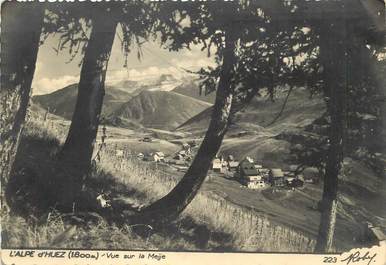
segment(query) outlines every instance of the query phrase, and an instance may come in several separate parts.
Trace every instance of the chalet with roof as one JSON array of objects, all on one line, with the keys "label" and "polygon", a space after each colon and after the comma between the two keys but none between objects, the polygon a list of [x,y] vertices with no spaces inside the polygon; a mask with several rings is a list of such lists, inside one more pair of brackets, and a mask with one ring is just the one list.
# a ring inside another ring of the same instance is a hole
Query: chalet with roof
[{"label": "chalet with roof", "polygon": [[236,172],[239,166],[239,162],[237,161],[228,161],[228,169],[231,171]]},{"label": "chalet with roof", "polygon": [[261,175],[267,179],[268,179],[270,171],[268,168],[261,168],[257,169],[260,175]]},{"label": "chalet with roof", "polygon": [[184,156],[179,153],[178,153],[174,155],[173,158],[175,160],[183,160],[184,158]]},{"label": "chalet with roof", "polygon": [[295,188],[302,187],[304,185],[304,181],[299,178],[295,177],[285,177],[285,183],[288,187]]},{"label": "chalet with roof", "polygon": [[221,159],[217,158],[215,158],[212,162],[212,169],[214,172],[223,173],[224,171],[223,165],[223,161]]},{"label": "chalet with roof", "polygon": [[183,143],[182,146],[182,151],[183,151],[188,155],[192,154],[191,153],[191,148],[190,144],[186,143]]},{"label": "chalet with roof", "polygon": [[165,160],[165,154],[162,152],[159,151],[151,154],[152,161],[159,162],[164,162]]},{"label": "chalet with roof", "polygon": [[254,161],[251,157],[247,156],[246,158],[245,156],[245,160],[253,164],[254,162]]},{"label": "chalet with roof", "polygon": [[269,175],[269,180],[272,186],[280,187],[285,185],[285,181],[284,174],[282,170],[278,168],[273,168],[275,169],[271,169]]},{"label": "chalet with roof", "polygon": [[247,159],[246,159],[239,163],[239,170],[241,182],[247,186],[248,188],[255,189],[261,188],[265,187],[265,183],[263,178],[258,172],[253,163],[252,163]]}]

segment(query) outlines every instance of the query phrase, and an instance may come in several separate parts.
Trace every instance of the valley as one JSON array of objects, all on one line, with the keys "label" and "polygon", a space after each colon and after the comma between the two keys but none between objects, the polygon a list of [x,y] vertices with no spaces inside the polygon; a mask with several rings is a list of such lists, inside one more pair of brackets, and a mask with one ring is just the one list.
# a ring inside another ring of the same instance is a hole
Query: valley
[{"label": "valley", "polygon": [[[145,155],[157,152],[163,152],[167,158],[171,158],[181,149],[183,144],[194,140],[199,145],[209,124],[211,109],[210,100],[203,101],[189,95],[178,94],[175,90],[166,91],[145,89],[134,96],[120,89],[117,96],[114,89],[109,91],[113,94],[104,104],[106,120],[105,124],[107,137],[105,141],[107,147],[119,159],[135,159],[140,152]],[[272,103],[263,97],[254,99],[249,106],[237,114],[226,135],[219,153],[225,156],[231,155],[240,161],[248,156],[267,167],[278,167],[286,170],[292,165],[288,162],[291,143],[276,136],[286,132],[300,132],[324,112],[324,102],[318,97],[310,98],[304,88],[293,92],[282,115],[274,124],[267,126],[279,112],[286,94],[285,89]],[[263,216],[276,223],[299,232],[311,239],[316,237],[320,215],[317,207],[322,191],[322,181],[316,184],[308,184],[301,188],[290,192],[276,193],[270,188],[263,190],[251,190],[242,186],[239,182],[224,175],[210,171],[207,179],[200,192],[206,196],[218,198],[238,207],[251,210],[258,216]],[[342,190],[336,230],[336,249],[348,249],[360,245],[361,228],[364,222],[368,221],[381,226],[385,223],[386,214],[381,202],[386,198],[385,189],[385,180],[379,178],[361,162],[350,160],[347,165],[354,170],[341,181]],[[166,163],[142,162],[144,166],[154,164],[161,173],[177,180],[183,176],[184,170]],[[66,110],[50,114],[50,122],[65,128],[70,124],[64,119],[70,115]],[[50,106],[48,98],[40,95],[40,99],[33,101],[42,108]],[[362,194],[371,194],[373,200],[363,200]],[[99,144],[103,126],[100,126],[97,144]],[[142,141],[144,137],[150,138],[152,142]],[[56,101],[55,92],[51,96]],[[55,116],[60,113],[63,117]],[[123,158],[119,153],[124,152]]]}]

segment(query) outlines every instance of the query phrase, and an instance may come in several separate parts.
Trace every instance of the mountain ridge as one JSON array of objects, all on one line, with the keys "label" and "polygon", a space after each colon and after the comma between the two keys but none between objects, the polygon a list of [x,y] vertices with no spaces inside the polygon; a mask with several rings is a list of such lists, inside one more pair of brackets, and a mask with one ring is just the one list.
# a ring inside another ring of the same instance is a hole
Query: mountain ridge
[{"label": "mountain ridge", "polygon": [[145,90],[122,105],[108,116],[108,120],[112,121],[113,125],[117,120],[124,120],[134,122],[146,127],[158,129],[174,129],[187,120],[205,109],[211,106],[209,103],[170,91],[154,91]]},{"label": "mountain ridge", "polygon": [[[37,104],[41,107],[56,115],[63,117],[67,119],[71,119],[75,106],[77,98],[78,90],[78,84],[72,84],[60,89],[55,91],[51,93],[42,95],[37,95],[32,97],[33,102]],[[105,93],[104,100],[102,108],[102,115],[105,115],[111,112],[121,104],[125,102],[131,98],[131,95],[127,92],[121,89],[109,86],[105,87]]]}]

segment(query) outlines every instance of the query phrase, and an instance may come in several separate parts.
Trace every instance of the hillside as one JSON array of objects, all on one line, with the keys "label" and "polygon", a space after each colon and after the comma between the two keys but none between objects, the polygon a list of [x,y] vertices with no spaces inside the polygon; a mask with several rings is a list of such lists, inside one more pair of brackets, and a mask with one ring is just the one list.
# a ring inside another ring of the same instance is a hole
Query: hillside
[{"label": "hillside", "polygon": [[164,91],[150,91],[146,90],[141,92],[141,93],[122,105],[109,116],[109,120],[116,124],[118,120],[120,124],[124,126],[125,122],[132,124],[139,124],[146,127],[160,129],[167,129],[171,130],[182,124],[182,123],[196,115],[205,109],[209,108],[210,104],[193,98],[172,92]]},{"label": "hillside", "polygon": [[199,100],[205,101],[209,103],[214,104],[215,100],[215,92],[213,92],[205,96],[203,92],[200,96],[200,93],[199,88],[197,82],[193,81],[189,81],[191,82],[186,82],[180,85],[173,89],[173,92],[188,96]]},{"label": "hillside", "polygon": [[[67,119],[71,119],[75,107],[77,96],[78,91],[77,84],[73,84],[58,90],[49,94],[35,96],[32,98],[34,103],[39,104],[42,108],[47,109],[52,113],[63,117]],[[126,101],[131,98],[130,93],[114,87],[106,87],[104,101],[102,109],[103,116],[113,111]]]},{"label": "hillside", "polygon": [[[269,166],[278,166],[283,165],[289,156],[289,149],[290,143],[284,140],[276,139],[275,136],[287,131],[292,131],[301,130],[321,115],[324,111],[324,103],[321,98],[317,97],[310,99],[307,92],[303,88],[293,91],[281,116],[275,123],[269,125],[275,118],[280,111],[287,91],[283,91],[276,99],[274,103],[264,98],[256,98],[243,110],[237,113],[229,129],[221,147],[220,152],[226,155],[231,154],[240,160],[246,156],[252,157]],[[200,137],[204,135],[208,127],[212,110],[212,108],[208,108],[192,118],[180,126],[177,131],[180,132],[190,133],[195,136]]]},{"label": "hillside", "polygon": [[[304,127],[322,114],[324,110],[324,103],[321,98],[315,97],[310,99],[306,90],[302,89],[297,90],[292,92],[289,98],[285,108],[281,116],[274,124],[267,126],[276,116],[280,111],[286,95],[286,91],[283,91],[276,99],[274,103],[264,98],[256,98],[243,110],[237,113],[233,121],[233,128],[238,128],[238,130],[255,131],[259,127],[274,133],[279,133],[285,130]],[[177,130],[197,133],[201,133],[205,131],[209,124],[210,118],[212,112],[211,108],[206,110],[193,117],[180,126]]]}]

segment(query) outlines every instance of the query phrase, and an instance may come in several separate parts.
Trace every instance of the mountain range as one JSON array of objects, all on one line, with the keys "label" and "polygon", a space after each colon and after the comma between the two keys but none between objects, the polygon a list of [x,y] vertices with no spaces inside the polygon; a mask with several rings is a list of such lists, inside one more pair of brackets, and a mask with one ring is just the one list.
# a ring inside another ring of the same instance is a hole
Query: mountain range
[{"label": "mountain range", "polygon": [[[210,102],[214,101],[214,95],[204,96],[199,96],[198,83],[186,78],[178,80],[170,75],[162,75],[142,82],[130,80],[125,81],[112,85],[106,85],[104,100],[102,110],[102,115],[113,125],[132,128],[143,127],[171,130],[176,128],[199,113],[203,111],[211,106]],[[77,98],[78,88],[77,84],[72,84],[48,94],[34,96],[31,101],[40,107],[49,111],[49,112],[67,119],[71,119],[75,106]]]}]

